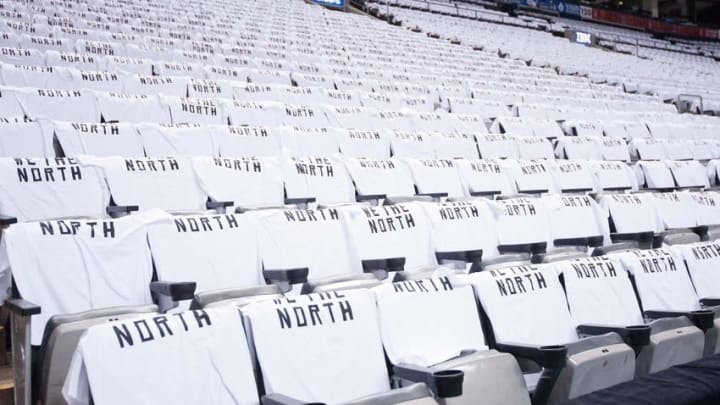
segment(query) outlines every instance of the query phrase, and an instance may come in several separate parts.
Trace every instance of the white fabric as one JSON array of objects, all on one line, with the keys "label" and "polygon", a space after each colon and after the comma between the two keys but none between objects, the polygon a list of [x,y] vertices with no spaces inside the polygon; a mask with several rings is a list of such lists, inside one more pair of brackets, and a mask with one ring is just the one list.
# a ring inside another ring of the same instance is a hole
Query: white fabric
[{"label": "white fabric", "polygon": [[53,157],[52,137],[44,132],[42,127],[36,122],[0,122],[0,157]]},{"label": "white fabric", "polygon": [[432,247],[429,220],[420,205],[412,203],[403,203],[383,206],[344,206],[339,208],[344,226],[352,245],[356,256],[361,260],[396,258],[405,257],[405,271],[413,271],[428,265],[436,265],[436,260]]},{"label": "white fabric", "polygon": [[688,200],[691,205],[691,209],[697,216],[698,225],[716,225],[720,224],[720,195],[716,192],[708,191],[710,192],[684,192],[680,193],[681,198]]},{"label": "white fabric", "polygon": [[547,162],[552,176],[557,189],[563,192],[582,191],[591,191],[595,189],[595,182],[587,162],[582,160],[570,160],[558,159],[558,160]]},{"label": "white fabric", "polygon": [[265,390],[269,393],[281,393],[303,401],[335,404],[390,390],[389,379],[382,348],[377,311],[373,293],[368,290],[353,290],[353,291],[312,294],[252,304],[243,310],[250,318],[255,347],[260,367],[263,372]]},{"label": "white fabric", "polygon": [[145,151],[136,125],[115,123],[111,124],[53,122],[53,133],[57,138],[63,151],[66,156],[90,155],[101,156],[111,156],[144,157]]},{"label": "white fabric", "polygon": [[493,211],[496,223],[496,230],[498,234],[498,240],[501,245],[507,245],[546,242],[550,239],[548,218],[547,213],[541,201],[537,199],[521,198],[514,198],[510,199],[493,201],[489,203]]},{"label": "white fabric", "polygon": [[1,271],[3,280],[8,280],[10,271],[20,294],[23,298],[42,306],[42,313],[32,317],[32,345],[40,345],[46,323],[53,315],[75,313],[100,308],[127,305],[144,305],[152,302],[148,286],[152,276],[152,262],[146,239],[146,226],[151,223],[168,219],[164,213],[154,211],[111,220],[62,220],[17,224],[5,230],[2,238]]},{"label": "white fabric", "polygon": [[447,193],[448,197],[461,197],[465,195],[464,189],[454,160],[444,159],[419,159],[403,158],[402,160],[408,167],[412,175],[419,194]]},{"label": "white fabric", "polygon": [[279,139],[275,132],[272,128],[253,126],[230,126],[225,125],[219,126],[208,127],[215,138],[215,143],[218,145],[220,156],[227,157],[240,157],[245,156],[268,157],[275,157],[279,156],[281,152]]},{"label": "white fabric", "polygon": [[611,161],[595,161],[589,163],[591,169],[598,187],[599,191],[615,189],[638,190],[638,182],[634,173],[630,167],[623,162]]},{"label": "white fabric", "polygon": [[96,93],[96,103],[104,122],[113,122],[113,121],[138,123],[143,122],[153,122],[163,124],[171,124],[170,110],[161,104],[157,96],[151,95],[139,95],[119,93]]},{"label": "white fabric", "polygon": [[586,237],[592,237],[606,235],[609,231],[607,228],[607,216],[595,201],[591,197],[584,195],[552,195],[541,198],[547,209],[550,226],[550,232],[553,240]]},{"label": "white fabric", "polygon": [[309,127],[288,126],[279,128],[275,131],[278,135],[284,154],[288,156],[308,156],[331,157],[339,152],[335,131],[333,128],[321,127]]},{"label": "white fabric", "polygon": [[381,334],[387,356],[392,364],[409,364],[427,367],[458,357],[463,351],[487,351],[473,292],[471,285],[454,288],[448,277],[436,277],[421,280],[403,281],[379,286],[373,289],[376,296]]},{"label": "white fabric", "polygon": [[169,109],[173,124],[212,124],[223,125],[228,123],[228,118],[225,109],[225,104],[212,99],[198,98],[176,97],[163,96],[160,101]]},{"label": "white fabric", "polygon": [[665,150],[661,141],[655,139],[638,138],[630,140],[629,149],[632,156],[637,159],[642,160],[659,160],[666,159],[667,157]]},{"label": "white fabric", "polygon": [[644,180],[644,184],[649,188],[652,189],[675,188],[675,182],[672,173],[666,164],[662,161],[640,161],[635,166]]},{"label": "white fabric", "polygon": [[481,249],[483,253],[483,259],[494,258],[499,254],[497,250],[498,241],[493,213],[487,202],[480,199],[474,200],[437,203],[426,203],[422,205],[432,226],[431,233],[433,247],[435,252],[452,252],[476,250]]},{"label": "white fabric", "polygon": [[543,268],[536,266],[518,266],[480,272],[460,277],[462,281],[472,284],[481,303],[492,325],[496,342],[538,345],[551,345],[564,344],[576,341],[577,337],[562,287],[554,270],[548,267]]},{"label": "white fabric", "polygon": [[674,192],[667,192],[663,193],[643,193],[637,194],[640,198],[648,204],[655,207],[654,210],[658,218],[660,229],[690,228],[697,226],[697,216],[692,210],[692,205],[678,193]]},{"label": "white fabric", "polygon": [[375,159],[386,159],[390,158],[390,141],[384,132],[373,130],[367,130],[340,128],[333,130],[340,151],[344,156],[353,157]]},{"label": "white fabric", "polygon": [[[182,123],[184,124],[164,125],[157,125],[147,124],[138,126],[138,130],[147,156],[153,157],[176,156],[219,156],[219,150],[215,143],[212,134],[206,125]],[[116,155],[125,156],[129,156],[118,152]]]},{"label": "white fabric", "polygon": [[597,139],[597,142],[600,148],[603,160],[630,161],[630,153],[627,145],[624,139],[618,138],[605,137]]},{"label": "white fabric", "polygon": [[358,273],[362,272],[359,260],[355,260],[339,217],[339,211],[333,207],[327,209],[278,209],[251,211],[246,213],[256,225],[258,234],[260,253],[265,270],[276,270],[298,268],[309,268],[309,280],[331,276]]},{"label": "white fabric", "polygon": [[515,185],[516,190],[521,193],[528,192],[540,192],[544,193],[549,192],[555,192],[556,186],[550,168],[551,162],[543,160],[506,160],[501,163]]},{"label": "white fabric", "polygon": [[15,91],[18,100],[26,116],[35,119],[43,118],[76,122],[99,122],[100,114],[96,106],[94,95],[88,91],[73,90],[29,89],[30,88]]},{"label": "white fabric", "polygon": [[[71,363],[68,376],[63,387],[64,398],[71,405],[85,405],[90,403],[89,393],[92,392],[92,402],[114,405],[130,403],[163,403],[167,401],[178,403],[255,405],[259,404],[252,363],[240,315],[234,306],[164,315],[149,316],[92,326],[81,338]],[[108,368],[108,362],[115,365]],[[181,379],[184,384],[176,384]]]},{"label": "white fabric", "polygon": [[664,230],[657,219],[654,205],[643,199],[638,194],[609,194],[600,196],[599,202],[601,206],[608,211],[615,229],[616,233],[659,232]]},{"label": "white fabric", "polygon": [[720,243],[716,241],[710,242],[703,242],[685,245],[678,245],[674,247],[682,256],[686,264],[699,298],[715,298],[720,297],[720,259]]},{"label": "white fabric", "polygon": [[284,202],[284,188],[279,163],[276,158],[255,157],[223,158],[198,156],[191,158],[193,168],[200,186],[205,193],[214,201],[232,201],[235,207],[244,207],[281,206]]},{"label": "white fabric", "polygon": [[409,196],[415,195],[414,183],[411,172],[407,166],[397,159],[374,159],[352,158],[343,159],[355,185],[356,190],[358,195],[384,195],[388,197]]},{"label": "white fabric", "polygon": [[177,76],[144,76],[134,75],[127,78],[125,86],[125,91],[130,94],[144,95],[151,96],[161,94],[167,96],[186,97],[189,79],[185,77]]},{"label": "white fabric", "polygon": [[[257,236],[247,216],[231,214],[215,214],[174,216],[172,222],[151,225],[148,229],[148,240],[159,280],[174,282],[196,282],[196,292],[200,292],[228,288],[238,288],[265,284],[261,274],[261,261],[258,250]],[[185,306],[189,306],[189,302],[182,302]]]},{"label": "white fabric", "polygon": [[699,310],[700,306],[698,298],[681,257],[669,249],[655,249],[651,250],[642,250],[627,252],[619,255],[625,266],[634,276],[641,303],[644,310],[687,311]]},{"label": "white fabric", "polygon": [[706,174],[706,169],[700,162],[693,160],[689,160],[687,161],[665,161],[666,166],[669,168],[678,187],[709,187],[709,181]]},{"label": "white fabric", "polygon": [[567,261],[557,262],[555,266],[558,274],[563,274],[567,298],[573,322],[575,326],[586,324],[609,325],[622,327],[644,324],[644,320],[631,282],[627,272],[618,258],[611,256],[581,258]]},{"label": "white fabric", "polygon": [[171,211],[193,211],[204,210],[207,196],[202,190],[197,182],[189,159],[181,157],[173,158],[137,158],[109,157],[98,158],[87,156],[82,156],[80,161],[85,164],[102,168],[114,202],[119,206],[127,206],[138,205],[140,210],[145,210],[155,208]]},{"label": "white fabric", "polygon": [[223,104],[227,112],[230,124],[238,126],[278,126],[283,125],[284,115],[285,114],[283,104],[276,102],[259,102],[239,100],[227,101]]},{"label": "white fabric", "polygon": [[573,136],[571,137],[565,137],[558,139],[555,149],[555,153],[558,158],[574,159],[603,160],[602,151],[598,146],[598,138],[582,136]]},{"label": "white fabric", "polygon": [[317,203],[326,204],[346,203],[355,201],[355,193],[350,176],[345,166],[339,160],[323,157],[290,157],[281,159],[281,164],[287,199],[306,198],[315,197]]},{"label": "white fabric", "polygon": [[479,157],[473,134],[456,133],[432,133],[428,134],[428,139],[434,151],[434,155],[439,159],[455,159],[459,158],[474,159]]},{"label": "white fabric", "polygon": [[473,159],[471,160],[459,159],[454,162],[457,167],[468,194],[487,192],[500,192],[501,195],[508,195],[514,193],[514,187],[509,176],[503,166],[502,161],[495,159]]},{"label": "white fabric", "polygon": [[32,158],[0,158],[0,213],[15,217],[20,221],[86,216],[91,217],[103,217],[109,201],[109,193],[99,170],[91,167],[82,167],[75,158],[36,159]]},{"label": "white fabric", "polygon": [[519,152],[519,157],[525,159],[554,159],[554,154],[551,143],[547,139],[538,137],[521,137],[516,137],[516,142]]},{"label": "white fabric", "polygon": [[388,133],[393,156],[398,157],[405,157],[421,159],[422,158],[430,159],[436,157],[436,154],[430,139],[429,133],[400,130],[396,129]]},{"label": "white fabric", "polygon": [[515,137],[507,134],[476,134],[476,141],[480,155],[483,159],[494,158],[519,158],[519,150],[517,146]]}]

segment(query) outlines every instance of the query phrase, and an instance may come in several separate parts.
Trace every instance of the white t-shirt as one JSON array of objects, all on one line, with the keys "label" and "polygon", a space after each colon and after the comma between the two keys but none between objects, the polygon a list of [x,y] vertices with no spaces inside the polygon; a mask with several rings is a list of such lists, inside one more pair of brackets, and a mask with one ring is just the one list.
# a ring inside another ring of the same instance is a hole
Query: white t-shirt
[{"label": "white t-shirt", "polygon": [[487,350],[472,287],[468,285],[454,288],[448,277],[435,277],[426,279],[384,284],[373,289],[377,301],[380,329],[386,353],[392,364],[410,364],[427,367],[458,357],[464,351],[480,351]]},{"label": "white t-shirt", "polygon": [[386,134],[383,131],[342,128],[338,128],[333,131],[339,149],[342,154],[349,157],[376,159],[386,159],[390,158],[390,142]]},{"label": "white t-shirt", "polygon": [[359,260],[355,259],[349,245],[348,238],[340,221],[338,209],[333,208],[326,209],[278,209],[251,211],[242,215],[247,215],[255,225],[258,233],[260,253],[265,270],[279,270],[297,268],[309,268],[309,280],[331,276],[358,273],[362,272]]},{"label": "white t-shirt", "polygon": [[465,189],[463,185],[456,165],[454,160],[446,159],[423,159],[401,158],[402,162],[408,166],[412,175],[419,194],[447,193],[448,197],[461,197],[465,196]]},{"label": "white t-shirt", "polygon": [[148,227],[148,240],[159,281],[197,282],[196,292],[200,292],[226,288],[236,288],[263,285],[264,281],[261,275],[261,262],[255,230],[247,216],[231,214],[214,214],[174,216],[171,222],[165,222]]},{"label": "white t-shirt", "polygon": [[406,258],[404,270],[411,271],[424,267],[437,264],[432,245],[429,220],[420,205],[412,203],[404,203],[384,206],[344,206],[339,208],[345,229],[358,258],[362,260],[397,258]]},{"label": "white t-shirt", "polygon": [[700,309],[699,299],[694,289],[689,275],[681,257],[669,249],[654,249],[652,250],[640,250],[623,253],[618,255],[630,273],[634,275],[636,285],[644,311],[654,310],[669,311],[691,311]]},{"label": "white t-shirt", "polygon": [[52,145],[52,136],[44,131],[40,124],[36,122],[0,122],[0,157],[7,157],[11,158],[20,157],[53,157],[54,153]]},{"label": "white t-shirt", "polygon": [[263,372],[264,386],[267,393],[280,393],[303,401],[335,404],[390,390],[389,379],[383,353],[375,300],[372,292],[368,290],[353,290],[349,291],[312,294],[251,304],[242,310],[250,319],[255,347],[260,367]]},{"label": "white t-shirt", "polygon": [[439,159],[455,159],[460,158],[475,159],[479,157],[476,143],[472,134],[461,133],[457,132],[449,133],[441,133],[437,132],[426,135],[431,146],[434,151],[434,155]]},{"label": "white t-shirt", "polygon": [[558,158],[574,159],[603,160],[602,151],[598,146],[598,138],[583,136],[571,136],[558,139],[555,149],[555,153]]},{"label": "white t-shirt", "polygon": [[255,157],[222,158],[201,156],[191,158],[193,168],[201,188],[214,201],[231,201],[237,207],[281,206],[284,202],[284,189],[279,162],[274,158],[263,157],[259,158]]},{"label": "white t-shirt", "polygon": [[414,182],[409,168],[398,159],[375,159],[353,158],[344,158],[343,160],[353,180],[358,195],[384,195],[389,197],[408,196],[415,195]]},{"label": "white t-shirt", "polygon": [[90,155],[101,156],[112,156],[145,157],[145,151],[139,134],[137,125],[133,124],[114,123],[110,124],[63,122],[53,122],[53,133],[57,138],[63,151],[66,156]]},{"label": "white t-shirt", "polygon": [[506,160],[501,163],[506,171],[514,182],[516,190],[521,193],[528,192],[540,192],[544,193],[556,191],[556,186],[550,168],[550,162],[543,160]]},{"label": "white t-shirt", "polygon": [[545,205],[549,216],[550,230],[553,240],[574,238],[604,236],[609,233],[607,215],[593,199],[586,195],[551,195],[542,197],[542,201]]},{"label": "white t-shirt", "polygon": [[355,201],[355,191],[349,174],[345,166],[339,160],[323,157],[289,157],[281,159],[281,164],[287,199],[306,198],[315,197],[317,203],[326,204],[346,203]]},{"label": "white t-shirt", "polygon": [[23,298],[42,306],[42,313],[32,317],[32,344],[37,345],[41,343],[46,322],[54,315],[74,313],[113,306],[151,304],[149,285],[152,275],[152,259],[148,248],[146,226],[151,223],[169,219],[165,213],[153,211],[114,219],[72,220],[57,220],[16,224],[4,231],[0,258],[2,278],[9,280],[10,271],[20,294]]},{"label": "white t-shirt", "polygon": [[715,225],[720,224],[720,195],[716,192],[680,192],[680,197],[688,200],[691,205],[691,209],[697,216],[698,225]]},{"label": "white t-shirt", "polygon": [[551,144],[547,139],[539,137],[516,137],[516,142],[519,152],[519,157],[525,159],[554,159],[554,152]]},{"label": "white t-shirt", "polygon": [[331,157],[339,152],[337,141],[334,128],[320,127],[287,126],[279,128],[275,131],[279,137],[283,153],[288,156],[316,156]]},{"label": "white t-shirt", "polygon": [[601,196],[599,200],[600,206],[608,211],[616,232],[621,233],[651,232],[660,232],[664,230],[657,219],[657,215],[655,211],[655,205],[645,200],[636,194],[608,194]]},{"label": "white t-shirt", "polygon": [[589,165],[596,183],[600,191],[615,189],[638,190],[638,181],[632,169],[625,163],[617,161],[590,161]]},{"label": "white t-shirt", "polygon": [[171,211],[194,211],[205,210],[207,196],[202,190],[195,176],[189,158],[178,157],[160,158],[149,158],[97,157],[83,156],[80,161],[84,164],[102,168],[114,202],[119,206],[125,206],[138,205],[140,210],[145,210],[155,208]]},{"label": "white t-shirt", "polygon": [[32,220],[86,216],[95,217],[103,217],[109,201],[109,193],[104,183],[101,172],[95,168],[82,166],[73,158],[36,159],[32,158],[0,158],[0,214],[17,217],[20,222]]},{"label": "white t-shirt", "polygon": [[207,125],[211,124],[224,125],[228,123],[228,117],[224,103],[211,99],[161,96],[161,102],[169,108],[173,124],[203,124]]},{"label": "white t-shirt", "polygon": [[563,274],[567,298],[574,325],[591,324],[620,326],[643,325],[644,321],[632,284],[622,262],[617,257],[609,256],[582,258],[558,262],[554,265],[558,274]]},{"label": "white t-shirt", "polygon": [[692,211],[693,205],[686,199],[682,198],[679,193],[671,192],[665,192],[663,193],[643,193],[637,194],[643,201],[655,207],[654,211],[657,215],[660,229],[691,228],[697,226],[697,215]]},{"label": "white t-shirt", "polygon": [[139,123],[144,122],[152,122],[162,124],[171,124],[171,119],[169,109],[161,104],[158,97],[154,95],[139,95],[119,93],[103,93],[97,92],[95,96],[98,109],[104,122],[110,122],[114,121]]},{"label": "white t-shirt", "polygon": [[484,200],[480,199],[475,200],[435,203],[425,203],[421,205],[430,221],[432,227],[431,234],[433,247],[435,252],[452,252],[476,250],[481,249],[483,253],[483,259],[493,258],[499,254],[497,250],[498,240],[496,232],[496,226],[492,210]]},{"label": "white t-shirt", "polygon": [[603,160],[613,160],[629,162],[630,160],[630,155],[628,146],[624,139],[620,138],[603,137],[597,139],[597,143],[600,148]]},{"label": "white t-shirt", "polygon": [[675,187],[675,182],[672,173],[666,164],[662,161],[638,161],[635,168],[639,175],[644,179],[643,183],[647,185],[648,188],[671,188]]},{"label": "white t-shirt", "polygon": [[135,318],[93,326],[86,331],[80,340],[70,366],[69,374],[63,387],[63,396],[70,405],[85,405],[90,403],[89,395],[92,391],[92,402],[107,404],[148,403],[175,403],[259,405],[252,362],[241,317],[236,307],[225,307]]},{"label": "white t-shirt", "polygon": [[125,88],[125,92],[132,94],[153,96],[158,95],[181,97],[187,97],[189,78],[180,76],[147,76],[133,75],[126,78]]},{"label": "white t-shirt", "polygon": [[514,186],[501,161],[497,159],[475,159],[469,160],[463,159],[459,159],[454,161],[467,192],[471,195],[475,193],[492,192],[497,193],[498,191],[502,195],[508,195],[514,193]]},{"label": "white t-shirt", "polygon": [[238,100],[225,100],[223,102],[228,115],[230,124],[238,126],[279,126],[283,125],[285,112],[282,103],[265,101],[261,102]]},{"label": "white t-shirt", "polygon": [[720,297],[720,272],[717,270],[720,265],[720,244],[717,240],[710,242],[703,242],[685,245],[679,245],[673,246],[682,256],[686,264],[699,298],[715,298]]},{"label": "white t-shirt", "polygon": [[216,145],[218,145],[220,156],[227,157],[240,157],[245,156],[268,157],[277,157],[281,154],[280,142],[274,128],[258,126],[230,126],[225,125],[217,126],[207,127],[214,137]]},{"label": "white t-shirt", "polygon": [[100,118],[100,113],[97,108],[94,94],[86,90],[67,90],[35,89],[28,88],[14,91],[21,106],[26,116],[32,119],[36,119],[45,118],[55,120],[61,120],[75,122],[99,122]]},{"label": "white t-shirt", "polygon": [[707,169],[699,162],[695,160],[689,160],[687,161],[664,161],[665,165],[669,168],[678,187],[709,187],[709,180],[707,176]]},{"label": "white t-shirt", "polygon": [[[188,123],[168,125],[155,125],[149,124],[137,126],[147,156],[155,157],[160,156],[219,156],[218,148],[214,141],[211,130],[205,125]],[[126,156],[120,153],[115,155]]]},{"label": "white t-shirt", "polygon": [[388,136],[393,156],[398,157],[405,157],[421,159],[430,159],[435,157],[436,153],[430,139],[429,133],[423,132],[408,131],[402,130],[393,130],[388,132]]},{"label": "white t-shirt", "polygon": [[527,266],[517,266],[474,273],[459,277],[460,281],[471,284],[475,289],[477,296],[490,320],[496,341],[503,343],[515,343],[537,345],[551,345],[564,344],[576,341],[577,337],[564,293],[556,273],[551,267]]},{"label": "white t-shirt", "polygon": [[595,190],[595,181],[592,175],[588,162],[583,160],[570,160],[558,159],[558,160],[546,162],[558,190],[563,192],[582,191],[590,191]]},{"label": "white t-shirt", "polygon": [[515,137],[507,134],[476,134],[476,140],[481,157],[485,159],[490,158],[513,158],[515,159],[519,157],[519,151]]},{"label": "white t-shirt", "polygon": [[547,242],[550,238],[548,216],[544,206],[540,199],[516,198],[499,200],[489,202],[491,208],[492,208],[496,223],[496,230],[498,234],[498,240],[501,245],[509,245],[533,243]]}]

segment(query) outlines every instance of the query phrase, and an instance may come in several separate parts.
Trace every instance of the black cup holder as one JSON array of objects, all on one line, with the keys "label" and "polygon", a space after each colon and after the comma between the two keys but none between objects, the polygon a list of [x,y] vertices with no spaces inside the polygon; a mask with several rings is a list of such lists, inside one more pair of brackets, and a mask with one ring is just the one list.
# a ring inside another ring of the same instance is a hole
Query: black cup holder
[{"label": "black cup holder", "polygon": [[432,373],[433,382],[437,396],[441,398],[451,398],[461,396],[463,391],[462,391],[464,376],[464,372],[460,370],[443,370],[441,371],[437,371]]},{"label": "black cup holder", "polygon": [[546,346],[540,346],[539,350],[542,354],[543,360],[543,367],[548,368],[561,368],[565,366],[566,362],[567,351],[567,347],[563,345],[548,345]]},{"label": "black cup holder", "polygon": [[693,323],[700,329],[704,332],[714,327],[714,312],[710,310],[698,310],[690,312],[690,318]]},{"label": "black cup holder", "polygon": [[639,348],[646,345],[650,344],[651,329],[649,325],[632,325],[625,328],[628,334],[627,338],[631,347],[635,348]]}]

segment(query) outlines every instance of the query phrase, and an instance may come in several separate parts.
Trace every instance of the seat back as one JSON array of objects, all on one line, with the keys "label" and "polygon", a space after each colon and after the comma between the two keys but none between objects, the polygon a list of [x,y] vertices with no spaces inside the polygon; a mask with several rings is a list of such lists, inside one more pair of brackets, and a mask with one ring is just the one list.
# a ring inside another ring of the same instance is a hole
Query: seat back
[{"label": "seat back", "polygon": [[397,159],[375,159],[353,158],[347,157],[343,159],[355,185],[356,192],[358,196],[374,196],[383,195],[389,197],[402,197],[415,195],[414,182],[409,168]]},{"label": "seat back", "polygon": [[265,387],[266,393],[282,393],[303,401],[333,403],[339,403],[390,390],[389,379],[384,359],[376,305],[372,291],[367,290],[351,290],[353,291],[319,293],[250,304],[242,310],[250,321],[254,343]]},{"label": "seat back", "polygon": [[196,215],[173,216],[173,221],[153,225],[148,228],[148,239],[158,279],[169,282],[196,282],[196,293],[224,288],[240,288],[265,284],[261,272],[262,263],[259,254],[256,231],[246,216],[234,214]]},{"label": "seat back", "polygon": [[[117,403],[135,399],[161,403],[165,401],[201,403],[205,402],[253,404],[258,402],[258,395],[242,319],[236,307],[221,308],[183,312],[172,315],[158,315],[103,324],[91,327],[81,339],[73,359],[71,369],[63,388],[63,396],[71,403],[88,402],[90,394],[94,403]],[[192,377],[184,376],[186,384],[176,385],[177,378],[191,369],[197,371]],[[106,367],[111,360],[118,367]],[[149,358],[155,359],[151,366],[146,362]],[[123,380],[126,384],[114,384]]]},{"label": "seat back", "polygon": [[91,217],[103,217],[109,201],[109,193],[103,181],[101,172],[96,168],[83,166],[74,158],[37,159],[33,158],[0,158],[0,190],[0,214],[16,217],[20,221],[41,220],[53,218],[62,218],[86,216]]},{"label": "seat back", "polygon": [[461,197],[465,196],[465,189],[462,184],[461,179],[455,161],[451,159],[403,158],[402,161],[408,168],[413,177],[418,194],[447,194],[448,197]]},{"label": "seat back", "polygon": [[[189,124],[185,123],[177,124],[171,125],[164,124],[156,125],[139,125],[138,130],[147,156],[154,157],[177,156],[192,156],[196,155],[205,156],[218,156],[219,152],[213,136],[206,126],[196,123]],[[126,156],[119,153],[115,155]]]},{"label": "seat back", "polygon": [[636,194],[605,194],[599,196],[599,204],[608,211],[611,222],[610,230],[619,233],[654,232],[658,232],[664,229],[659,225],[655,211],[655,206],[649,203]]},{"label": "seat back", "polygon": [[396,258],[405,258],[404,271],[414,271],[426,266],[432,266],[437,264],[431,241],[429,220],[420,205],[416,203],[398,203],[398,204],[379,206],[345,206],[338,208],[344,226],[356,257],[363,261]]},{"label": "seat back", "polygon": [[151,300],[149,285],[152,275],[152,261],[147,242],[147,224],[168,220],[168,216],[156,210],[118,219],[96,220],[58,220],[15,224],[5,231],[2,240],[2,267],[3,279],[7,284],[10,279],[10,270],[20,296],[41,306],[44,311],[32,318],[32,345],[40,345],[46,322],[54,315],[75,313],[106,307],[150,304]]},{"label": "seat back", "polygon": [[457,167],[466,190],[466,194],[473,195],[486,195],[491,196],[496,194],[505,195],[510,195],[514,193],[514,186],[508,173],[501,160],[497,159],[475,159],[469,160],[463,159],[459,159],[454,162]]},{"label": "seat back", "polygon": [[144,157],[145,153],[142,140],[138,131],[138,125],[130,123],[109,123],[103,124],[91,123],[52,122],[53,133],[60,145],[65,156],[71,157],[81,155],[110,156]]},{"label": "seat back", "polygon": [[654,249],[627,252],[618,254],[627,269],[633,276],[643,310],[676,311],[691,311],[700,309],[699,299],[686,268],[680,256],[670,249]]},{"label": "seat back", "polygon": [[496,200],[489,203],[495,217],[496,228],[498,236],[498,241],[500,245],[517,245],[539,243],[547,243],[550,238],[548,217],[547,212],[540,199],[536,199],[520,197],[500,200]]},{"label": "seat back", "polygon": [[286,199],[298,199],[315,198],[316,202],[323,204],[333,204],[355,202],[355,191],[348,171],[342,162],[334,158],[322,157],[287,157],[281,159],[281,169],[285,185]]},{"label": "seat back", "polygon": [[[586,195],[549,195],[541,198],[547,210],[549,219],[551,239],[556,247],[561,246],[597,245],[602,244],[604,237],[609,234],[608,224],[606,215],[594,199]],[[587,242],[580,241],[587,238]]]},{"label": "seat back", "polygon": [[365,130],[346,128],[338,128],[334,131],[337,144],[341,152],[344,156],[357,158],[386,159],[390,159],[390,142],[385,131],[369,130]]},{"label": "seat back", "polygon": [[76,314],[53,316],[49,321],[44,335],[41,356],[38,364],[41,364],[39,384],[36,388],[41,402],[47,405],[65,405],[62,395],[62,388],[68,373],[73,355],[83,334],[92,326],[139,317],[157,312],[157,307],[152,305],[132,307],[117,307],[87,311]]}]

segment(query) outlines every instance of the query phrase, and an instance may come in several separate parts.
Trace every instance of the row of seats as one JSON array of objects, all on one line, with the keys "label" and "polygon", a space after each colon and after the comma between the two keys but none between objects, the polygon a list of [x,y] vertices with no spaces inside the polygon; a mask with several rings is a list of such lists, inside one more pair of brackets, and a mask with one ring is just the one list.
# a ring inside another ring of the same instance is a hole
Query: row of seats
[{"label": "row of seats", "polygon": [[[645,190],[706,189],[710,185],[707,169],[696,161],[675,161],[641,162],[632,167],[620,162],[566,160],[424,159],[406,158],[372,159],[344,157],[253,157],[225,158],[204,156],[156,158],[138,158],[82,156],[77,158],[36,159],[32,158],[0,158],[0,214],[21,221],[85,216],[100,217],[135,210],[162,209],[175,212],[201,211],[207,208],[234,207],[241,209],[288,204],[318,203],[324,205],[422,195],[434,198],[481,196],[488,197],[541,194],[623,192]],[[713,160],[709,166],[713,185],[718,183],[720,162]]]},{"label": "row of seats", "polygon": [[[30,297],[34,289],[57,289],[59,284],[36,278],[39,270],[53,277],[62,277],[54,268],[77,269],[76,275],[91,293],[93,306],[111,305],[104,284],[110,283],[125,305],[143,306],[132,309],[118,307],[111,313],[85,313],[78,317],[53,318],[43,333],[33,332],[47,343],[76,345],[81,331],[96,323],[80,342],[71,367],[68,359],[45,355],[41,360],[53,363],[55,375],[44,375],[45,396],[56,397],[70,367],[64,392],[70,403],[87,403],[91,391],[96,401],[114,390],[104,383],[139,372],[136,356],[177,352],[179,347],[160,338],[175,339],[158,320],[189,331],[187,323],[217,328],[219,332],[177,342],[194,354],[199,341],[212,336],[208,346],[220,351],[230,334],[235,347],[244,352],[242,324],[235,309],[215,322],[214,310],[224,304],[244,305],[251,301],[265,300],[242,308],[252,330],[252,357],[233,351],[240,359],[258,358],[261,394],[285,394],[304,401],[344,402],[387,391],[390,387],[381,347],[393,366],[395,387],[408,386],[408,380],[428,382],[435,395],[442,397],[443,388],[435,371],[457,369],[464,371],[461,395],[455,390],[459,403],[474,403],[481,397],[493,403],[528,403],[527,390],[553,403],[717,352],[717,323],[713,312],[700,309],[717,298],[717,242],[707,242],[645,251],[631,250],[615,255],[559,261],[541,265],[496,262],[485,266],[481,272],[436,278],[414,277],[400,273],[399,282],[383,285],[372,276],[309,284],[311,295],[285,295],[277,288],[243,290],[225,278],[224,290],[196,294],[193,305],[207,309],[164,317],[153,312],[148,285],[153,270],[143,246],[149,241],[159,278],[163,268],[184,267],[194,279],[222,279],[221,270],[236,271],[234,263],[217,257],[230,253],[215,242],[202,245],[199,238],[208,238],[208,231],[182,231],[183,217],[167,223],[159,216],[132,216],[100,224],[80,221],[70,225],[71,238],[59,238],[59,222],[16,225],[2,239],[18,285]],[[225,376],[252,398],[256,393],[251,362],[243,361],[244,372]],[[63,245],[65,263],[50,257],[26,268],[32,250]],[[326,366],[307,373],[287,372],[288,364],[306,365],[312,357]],[[126,367],[105,368],[100,361],[121,348]],[[211,274],[175,256],[179,252],[202,261],[212,258]],[[524,379],[519,366],[505,351],[536,361],[535,369],[523,363]],[[63,301],[77,310],[90,303],[64,293]],[[374,388],[357,385],[356,377],[378,374]],[[107,248],[111,245],[133,253],[118,262]],[[336,367],[349,373],[328,386],[325,376],[337,374]],[[230,221],[216,217],[211,226],[234,229]],[[142,394],[154,398],[165,393],[160,389],[149,389]],[[286,246],[275,245],[276,253],[300,253]],[[91,272],[82,256],[95,251]],[[227,391],[212,383],[213,399]],[[27,289],[25,277],[44,281]],[[346,351],[347,345],[369,347],[373,350]],[[160,224],[173,230],[158,238]],[[473,290],[481,304],[482,323],[476,306]],[[219,360],[205,351],[202,362]],[[138,319],[152,313],[151,326]],[[96,277],[100,274],[123,274],[122,278]],[[186,247],[202,253],[202,259],[186,251]],[[358,289],[374,285],[373,295]],[[181,235],[171,243],[167,238],[172,233]],[[179,363],[159,362],[170,369]],[[122,319],[106,325],[107,317]],[[143,345],[157,338],[154,348]],[[326,260],[333,247],[324,247]],[[128,290],[123,294],[117,290],[122,284]],[[221,376],[225,366],[214,366]]]}]

